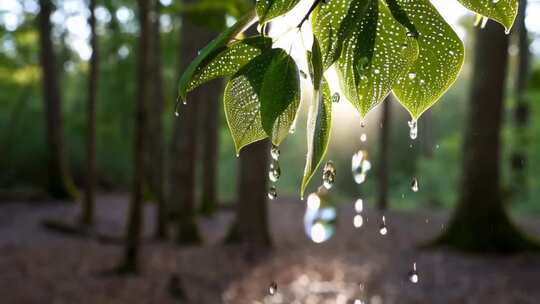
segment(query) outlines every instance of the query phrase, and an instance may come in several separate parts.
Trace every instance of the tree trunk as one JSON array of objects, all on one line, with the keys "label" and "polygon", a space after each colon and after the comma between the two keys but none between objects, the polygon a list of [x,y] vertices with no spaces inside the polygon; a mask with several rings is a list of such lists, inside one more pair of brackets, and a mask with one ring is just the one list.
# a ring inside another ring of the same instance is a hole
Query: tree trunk
[{"label": "tree trunk", "polygon": [[501,26],[490,21],[486,28],[482,30],[477,30],[477,37],[471,93],[469,100],[469,110],[464,144],[462,170],[462,182],[460,190],[460,198],[447,230],[436,242],[466,251],[489,252],[509,252],[531,248],[531,245],[512,224],[505,210],[500,190],[501,164],[501,129],[503,117],[503,106],[508,57],[508,37]]},{"label": "tree trunk", "polygon": [[251,247],[262,248],[266,248],[271,247],[271,239],[268,227],[267,210],[267,195],[268,191],[267,172],[269,161],[270,145],[268,140],[264,140],[250,145],[243,150],[240,156],[239,167],[239,179],[237,195],[236,214],[236,218],[228,236],[227,241],[232,243],[236,242],[245,244]]},{"label": "tree trunk", "polygon": [[125,250],[123,263],[120,267],[120,271],[130,273],[134,273],[138,271],[141,236],[143,229],[144,185],[145,179],[145,166],[144,151],[145,141],[144,139],[147,126],[146,115],[150,93],[151,93],[147,76],[151,73],[150,46],[151,23],[150,18],[151,0],[138,0],[140,32],[137,72],[137,91],[135,115],[134,175],[132,189],[132,194],[129,211],[128,218]]},{"label": "tree trunk", "polygon": [[81,221],[82,225],[92,225],[94,221],[94,208],[95,196],[96,174],[96,104],[98,84],[99,68],[99,59],[98,40],[96,32],[96,21],[95,14],[96,0],[90,0],[89,5],[90,12],[89,23],[91,30],[91,39],[92,55],[90,61],[90,71],[88,87],[87,122],[87,164],[86,185]]},{"label": "tree trunk", "polygon": [[392,97],[389,95],[383,103],[383,107],[381,121],[382,126],[381,130],[379,148],[378,180],[378,197],[377,208],[380,210],[386,210],[388,206],[388,187],[389,183],[388,179],[389,163],[390,159],[389,155],[391,126],[391,109],[392,105],[391,102]]},{"label": "tree trunk", "polygon": [[[196,219],[196,167],[198,150],[197,145],[197,118],[200,106],[209,99],[215,100],[215,96],[221,93],[204,87],[197,89],[189,94],[186,104],[178,109],[179,115],[174,122],[171,159],[172,172],[170,185],[171,189],[170,205],[176,205],[177,223],[177,232],[176,239],[178,244],[192,244],[202,242],[197,226]],[[186,13],[182,16],[181,45],[181,51],[179,61],[181,73],[197,55],[199,50],[213,39],[215,35],[192,22]]]},{"label": "tree trunk", "polygon": [[205,85],[204,90],[215,93],[208,97],[201,105],[201,131],[203,136],[202,141],[202,193],[200,210],[203,215],[209,216],[213,214],[217,208],[217,193],[218,163],[219,147],[219,129],[220,125],[219,120],[220,117],[219,112],[222,108],[220,105],[221,99],[219,93],[223,91],[222,81],[214,81]]},{"label": "tree trunk", "polygon": [[511,175],[512,191],[514,195],[522,196],[526,196],[527,190],[527,176],[526,171],[528,140],[527,127],[529,122],[530,112],[530,106],[526,96],[529,76],[530,53],[528,32],[525,21],[527,4],[527,0],[521,0],[517,19],[515,24],[516,30],[514,33],[519,48],[518,61],[518,67],[515,88],[515,94],[516,106],[514,112],[515,134],[515,149],[512,154],[511,164],[512,170]]},{"label": "tree trunk", "polygon": [[48,151],[48,180],[47,185],[49,194],[53,197],[59,199],[73,199],[76,195],[76,190],[68,170],[67,162],[65,158],[65,151],[63,135],[63,126],[62,103],[56,61],[51,34],[52,26],[50,20],[51,15],[54,9],[52,0],[40,0],[40,11],[38,17],[40,36],[40,61],[42,66],[44,103],[46,114],[46,127]]},{"label": "tree trunk", "polygon": [[153,0],[152,17],[150,21],[152,30],[150,41],[151,45],[151,55],[149,56],[152,61],[151,66],[152,69],[151,74],[151,95],[152,105],[149,109],[148,114],[148,125],[146,138],[148,143],[148,148],[146,162],[147,171],[150,173],[148,177],[148,183],[151,191],[155,197],[157,210],[156,215],[155,238],[160,239],[167,239],[167,217],[165,197],[164,178],[164,154],[165,144],[164,139],[163,116],[164,104],[163,83],[161,53],[161,48],[160,25],[159,21],[160,13],[160,5],[159,0]]}]

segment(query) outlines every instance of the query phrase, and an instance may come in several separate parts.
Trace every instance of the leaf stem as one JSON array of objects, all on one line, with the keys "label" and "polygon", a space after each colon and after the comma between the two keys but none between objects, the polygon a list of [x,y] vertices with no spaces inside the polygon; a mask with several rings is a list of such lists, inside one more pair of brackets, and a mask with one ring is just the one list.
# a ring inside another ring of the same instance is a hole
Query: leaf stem
[{"label": "leaf stem", "polygon": [[315,0],[314,2],[305,16],[298,25],[297,27],[300,29],[303,25],[309,18],[312,13],[321,2],[324,3],[326,3],[326,0]]}]

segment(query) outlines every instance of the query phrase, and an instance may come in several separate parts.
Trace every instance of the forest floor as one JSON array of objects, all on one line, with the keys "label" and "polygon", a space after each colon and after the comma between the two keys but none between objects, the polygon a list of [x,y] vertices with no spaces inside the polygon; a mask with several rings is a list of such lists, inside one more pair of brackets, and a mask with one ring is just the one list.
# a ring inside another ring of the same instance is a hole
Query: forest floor
[{"label": "forest floor", "polygon": [[[424,211],[386,213],[386,221],[389,229],[386,237],[379,234],[380,214],[370,210],[364,212],[365,224],[356,230],[351,223],[354,213],[352,204],[339,208],[339,221],[335,237],[323,244],[315,244],[306,239],[303,230],[303,203],[291,200],[283,200],[270,203],[270,219],[275,248],[271,251],[256,255],[242,247],[221,245],[221,241],[232,218],[231,211],[223,211],[211,219],[201,219],[200,223],[206,242],[205,246],[179,248],[173,244],[153,241],[150,236],[154,211],[152,205],[147,205],[147,221],[141,275],[132,277],[103,275],[104,271],[113,268],[121,256],[122,247],[112,244],[104,244],[94,239],[68,236],[48,231],[39,224],[44,219],[74,219],[78,213],[77,205],[14,202],[0,205],[0,303],[130,303],[228,303],[232,304],[253,303],[285,303],[304,304],[327,303],[353,303],[356,298],[367,304],[416,303],[487,303],[491,304],[540,303],[540,255],[522,254],[508,257],[492,256],[466,256],[445,249],[431,250],[419,250],[417,246],[443,231],[446,218],[445,213]],[[97,229],[105,233],[120,236],[123,230],[124,216],[127,205],[127,196],[107,195],[99,197],[97,216]],[[520,218],[518,223],[532,235],[540,236],[540,219]],[[413,284],[407,278],[414,262],[418,263],[419,283]],[[278,293],[272,297],[267,293],[268,285],[274,281],[278,284]]]}]

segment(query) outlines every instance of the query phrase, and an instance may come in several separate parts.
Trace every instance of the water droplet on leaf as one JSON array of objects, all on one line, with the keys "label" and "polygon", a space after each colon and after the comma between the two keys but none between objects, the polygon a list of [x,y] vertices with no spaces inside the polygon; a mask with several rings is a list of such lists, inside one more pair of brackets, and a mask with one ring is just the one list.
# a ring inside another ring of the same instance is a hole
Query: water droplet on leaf
[{"label": "water droplet on leaf", "polygon": [[408,74],[408,78],[411,80],[415,79],[416,77],[416,73],[412,72]]}]

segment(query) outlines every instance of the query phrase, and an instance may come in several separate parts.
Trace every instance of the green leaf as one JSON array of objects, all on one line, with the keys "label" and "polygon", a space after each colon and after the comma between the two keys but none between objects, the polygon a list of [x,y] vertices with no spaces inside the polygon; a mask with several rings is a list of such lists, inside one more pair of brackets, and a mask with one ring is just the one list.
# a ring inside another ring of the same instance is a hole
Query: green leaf
[{"label": "green leaf", "polygon": [[[292,57],[287,54],[283,49],[272,49],[273,57],[265,72],[259,97],[261,105],[261,112],[263,128],[269,136],[274,133],[274,125],[283,123],[277,119],[292,105],[298,107],[300,100],[300,82],[298,69],[295,62]],[[282,134],[275,134],[273,141],[274,145],[279,145],[283,136]],[[293,116],[291,122],[295,119]]]},{"label": "green leaf", "polygon": [[194,75],[201,65],[205,62],[207,62],[222,52],[228,43],[256,21],[256,16],[254,11],[251,11],[243,17],[234,25],[230,28],[226,30],[204,48],[201,51],[198,56],[188,67],[182,76],[179,83],[179,99],[186,100],[188,89]]},{"label": "green leaf", "polygon": [[298,4],[299,0],[257,0],[256,7],[256,11],[259,18],[259,23],[263,24],[271,20],[288,12],[294,8]]},{"label": "green leaf", "polygon": [[400,78],[407,73],[418,57],[418,45],[416,39],[407,35],[408,31],[392,17],[386,5],[381,0],[370,0],[369,5],[365,14],[361,20],[357,21],[353,32],[349,38],[344,41],[342,54],[336,65],[342,91],[358,110],[362,117],[385,98]]},{"label": "green leaf", "polygon": [[418,32],[415,26],[411,21],[407,13],[402,9],[400,4],[395,0],[386,0],[386,2],[394,19],[408,29],[409,33],[411,33],[414,37],[418,37]]},{"label": "green leaf", "polygon": [[[286,67],[287,75],[283,77],[283,70],[281,74],[283,79],[280,84],[271,83],[276,77],[276,69],[280,66],[284,68],[283,64],[289,62],[289,56],[281,49],[270,49],[255,58],[238,71],[230,80],[225,88],[224,103],[226,117],[235,145],[237,153],[245,146],[265,138],[271,133],[273,144],[278,145],[288,134],[297,112],[299,104],[299,85],[295,88],[288,87],[294,83],[289,75],[291,71],[296,70],[296,65]],[[283,102],[279,102],[279,108],[269,107],[268,103],[286,97],[293,97],[283,111]],[[266,131],[263,127],[263,116],[266,121],[274,121],[272,129]],[[279,93],[281,97],[276,97],[277,92],[276,88],[281,88],[289,93]],[[266,113],[262,114],[263,103]],[[295,76],[298,82],[298,71]],[[276,118],[275,113],[280,113]],[[271,91],[275,94],[270,95]]]},{"label": "green leaf", "polygon": [[270,38],[259,36],[255,36],[231,43],[229,46],[215,56],[206,58],[197,68],[194,73],[188,86],[188,92],[205,83],[211,80],[222,77],[232,76],[242,67],[250,61],[261,54],[263,50],[272,48],[272,39]]},{"label": "green leaf", "polygon": [[518,13],[519,0],[459,0],[460,3],[467,8],[483,16],[485,16],[496,21],[501,24],[505,27],[507,32],[509,32],[513,25]]},{"label": "green leaf", "polygon": [[315,37],[313,44],[312,52],[308,52],[307,56],[311,77],[313,84],[313,98],[309,108],[307,126],[307,145],[308,149],[306,163],[301,188],[301,196],[303,197],[306,188],[320,163],[324,157],[327,149],[330,137],[332,106],[331,94],[328,85],[322,76],[324,70],[320,46],[318,41]]},{"label": "green leaf", "polygon": [[394,92],[398,100],[410,113],[413,119],[417,119],[439,99],[455,81],[463,64],[464,56],[464,49],[461,40],[428,0],[416,0],[412,2],[408,0],[398,0],[401,6],[407,13],[419,32],[418,41],[420,51],[418,59],[406,74],[401,77],[398,83],[394,88]]},{"label": "green leaf", "polygon": [[309,108],[307,124],[308,151],[301,188],[301,196],[303,197],[305,191],[310,181],[325,155],[330,139],[332,119],[332,99],[330,90],[327,82],[323,80],[321,90],[317,91],[312,103]]},{"label": "green leaf", "polygon": [[355,27],[353,22],[360,19],[364,14],[369,1],[363,0],[327,0],[326,2],[320,3],[313,13],[311,21],[314,35],[320,42],[323,59],[324,70],[328,69],[333,63],[337,61],[341,53],[343,42],[353,31]]}]

